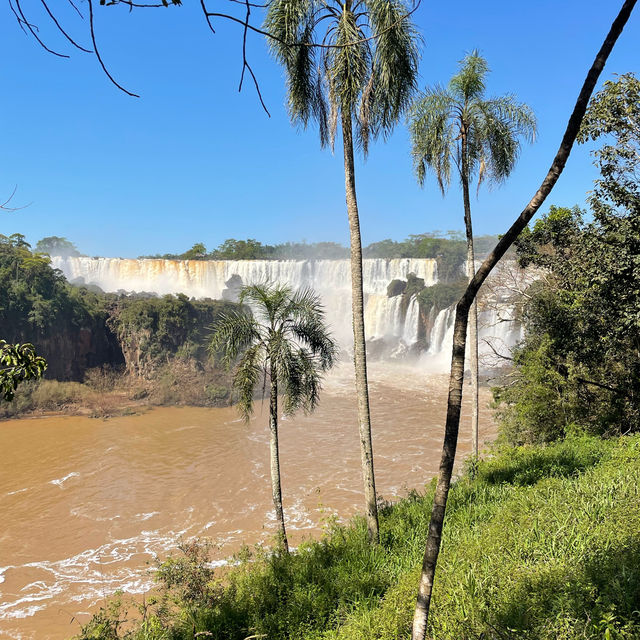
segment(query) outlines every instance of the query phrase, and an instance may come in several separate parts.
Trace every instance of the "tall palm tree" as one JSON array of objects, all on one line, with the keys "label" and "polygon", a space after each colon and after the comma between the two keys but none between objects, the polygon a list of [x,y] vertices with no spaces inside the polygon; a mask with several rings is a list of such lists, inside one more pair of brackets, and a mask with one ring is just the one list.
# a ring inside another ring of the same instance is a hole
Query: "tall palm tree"
[{"label": "tall palm tree", "polygon": [[[443,195],[450,184],[452,163],[460,178],[462,188],[467,249],[467,275],[470,281],[475,273],[472,223],[469,190],[471,181],[477,176],[477,188],[486,179],[495,184],[504,182],[513,169],[519,155],[521,138],[533,142],[536,132],[536,118],[529,107],[516,101],[513,94],[485,99],[485,79],[489,69],[486,61],[476,50],[464,57],[458,73],[452,77],[446,89],[439,86],[427,88],[412,107],[410,118],[410,130],[414,163],[419,184],[423,186],[427,170],[431,170],[435,175]],[[472,407],[472,444],[474,461],[478,454],[478,347],[477,306],[474,300],[469,317],[470,356]]]},{"label": "tall palm tree", "polygon": [[318,122],[321,146],[333,145],[339,121],[343,142],[346,200],[350,234],[354,359],[359,428],[368,531],[371,540],[378,541],[378,523],[367,377],[362,272],[362,252],[354,166],[354,132],[356,142],[366,157],[370,140],[381,134],[386,137],[407,108],[415,89],[418,59],[417,34],[410,20],[410,13],[400,0],[272,0],[268,7],[265,22],[273,54],[285,69],[288,92],[288,107],[292,121],[306,127],[310,120]]},{"label": "tall palm tree", "polygon": [[223,362],[229,365],[238,359],[232,383],[238,398],[237,407],[246,421],[252,415],[255,386],[262,381],[269,384],[270,469],[273,501],[279,530],[279,542],[287,553],[288,545],[283,512],[280,474],[278,428],[278,401],[281,396],[285,413],[291,413],[299,408],[310,411],[317,405],[323,375],[333,364],[338,350],[324,323],[324,312],[318,297],[309,289],[294,293],[289,287],[276,284],[256,284],[243,287],[239,297],[240,303],[247,303],[254,313],[240,311],[224,314],[216,324],[209,343],[210,354],[221,354]]}]

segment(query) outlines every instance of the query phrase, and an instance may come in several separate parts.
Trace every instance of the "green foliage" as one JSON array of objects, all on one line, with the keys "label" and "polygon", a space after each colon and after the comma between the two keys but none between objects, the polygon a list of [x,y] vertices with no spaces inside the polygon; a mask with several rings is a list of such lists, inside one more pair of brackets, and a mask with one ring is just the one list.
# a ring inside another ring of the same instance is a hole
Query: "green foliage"
[{"label": "green foliage", "polygon": [[195,260],[200,259],[204,259],[207,254],[206,246],[202,243],[195,243],[193,247],[184,253],[179,256],[180,259]]},{"label": "green foliage", "polygon": [[433,171],[443,195],[450,183],[452,159],[461,178],[462,144],[466,143],[467,172],[466,179],[470,181],[477,175],[478,187],[485,178],[496,184],[503,182],[513,170],[520,151],[520,137],[532,142],[535,137],[536,125],[535,117],[529,106],[517,102],[514,96],[509,95],[485,99],[485,78],[489,71],[486,60],[475,51],[465,56],[461,62],[458,74],[452,77],[446,90],[439,86],[427,88],[414,105],[410,117],[410,130],[415,171],[419,182],[422,186],[428,169]]},{"label": "green foliage", "polygon": [[214,570],[211,566],[209,556],[211,546],[210,542],[195,539],[188,541],[181,541],[178,546],[179,556],[171,556],[157,565],[156,580],[176,605],[191,609],[195,607],[205,607],[214,605],[219,588],[214,579]]},{"label": "green foliage", "polygon": [[283,396],[285,412],[291,412],[300,407],[307,411],[313,410],[317,402],[323,373],[333,365],[338,350],[324,323],[324,311],[318,297],[309,289],[294,293],[287,285],[247,285],[240,291],[240,304],[248,303],[255,315],[242,311],[223,314],[212,327],[209,349],[212,355],[220,354],[223,362],[229,366],[237,362],[233,382],[238,399],[238,408],[247,420],[253,411],[253,392],[259,381],[270,377],[270,384],[275,384]]},{"label": "green foliage", "polygon": [[456,303],[461,297],[467,285],[466,279],[459,279],[454,282],[435,283],[435,285],[422,289],[418,295],[418,300],[421,310],[427,314],[432,308],[437,312],[442,310]]},{"label": "green foliage", "polygon": [[12,341],[32,342],[38,346],[38,341],[60,333],[63,327],[94,327],[105,319],[104,300],[85,290],[80,290],[69,286],[61,272],[51,268],[49,256],[32,252],[18,233],[10,237],[0,236],[0,281],[4,284],[0,289],[0,333]]},{"label": "green foliage", "polygon": [[31,343],[19,344],[9,344],[4,340],[0,340],[0,398],[8,402],[13,400],[16,388],[24,381],[37,379],[41,377],[46,369],[47,364],[44,358],[37,355],[34,347]]},{"label": "green foliage", "polygon": [[607,143],[594,153],[600,176],[589,199],[594,221],[585,223],[581,210],[552,207],[549,213],[524,232],[516,244],[521,264],[539,266],[548,274],[531,289],[525,312],[526,340],[516,354],[516,368],[512,384],[497,393],[506,436],[513,442],[542,441],[562,436],[573,422],[598,433],[640,430],[639,392],[640,388],[640,203],[638,172],[640,165],[640,82],[631,74],[625,74],[615,82],[608,82],[590,103],[580,136],[582,141],[613,137],[614,144]]},{"label": "green foliage", "polygon": [[310,259],[339,259],[348,258],[349,250],[336,242],[318,242],[314,243],[298,242],[290,242],[273,245],[263,244],[255,239],[239,240],[231,238],[226,240],[208,254],[203,244],[197,244],[190,250],[181,254],[170,254],[147,256],[141,256],[141,258],[186,259],[229,260],[261,260]]},{"label": "green foliage", "polygon": [[[287,84],[288,106],[292,121],[306,127],[310,121],[318,122],[321,144],[333,146],[338,120],[342,118],[343,126],[355,127],[357,140],[366,156],[370,139],[389,134],[409,103],[416,84],[418,60],[418,37],[405,5],[400,0],[367,0],[358,4],[344,3],[330,6],[318,0],[275,0],[269,3],[265,20],[265,29],[273,36],[269,43],[274,56],[284,67]],[[328,46],[324,47],[308,46],[320,42]]]},{"label": "green foliage", "polygon": [[[420,234],[410,235],[405,241],[395,241],[388,239],[373,243],[363,249],[363,255],[367,258],[430,258],[438,260],[438,276],[441,281],[448,281],[457,279],[466,254],[466,246],[460,232],[450,230],[444,234],[437,231]],[[338,243],[330,242],[307,243],[302,242],[265,245],[254,239],[243,240],[227,239],[216,249],[208,253],[195,253],[169,254],[141,257],[169,259],[244,260],[268,260],[345,259],[349,257],[349,250]],[[480,244],[479,252],[494,247],[496,240],[495,236],[480,236],[477,240]],[[205,245],[194,245],[203,249]]]},{"label": "green foliage", "polygon": [[7,418],[16,417],[27,412],[34,411],[44,412],[61,410],[84,401],[90,393],[86,386],[76,382],[61,382],[54,380],[31,380],[21,385],[16,392],[12,402],[0,404],[0,418]]},{"label": "green foliage", "polygon": [[388,284],[387,289],[387,297],[391,298],[403,294],[407,286],[407,282],[399,279],[394,279]]},{"label": "green foliage", "polygon": [[516,380],[507,387],[498,387],[493,390],[495,405],[498,409],[497,416],[500,422],[501,437],[511,444],[538,443],[545,443],[564,437],[567,429],[575,417],[575,412],[580,406],[569,392],[569,383],[566,377],[554,369],[552,341],[548,335],[543,335],[535,346],[530,337],[526,347],[521,347],[514,352],[514,364],[517,374]]},{"label": "green foliage", "polygon": [[595,218],[601,221],[621,211],[631,211],[640,209],[640,187],[639,183],[640,159],[640,81],[631,73],[621,75],[616,81],[605,81],[603,89],[592,98],[580,131],[578,141],[583,142],[604,138],[607,142],[600,148],[594,151],[595,163],[601,174],[589,199]]},{"label": "green foliage", "polygon": [[515,370],[509,385],[496,391],[503,434],[511,443],[543,442],[562,437],[571,425],[578,424],[597,434],[640,429],[640,413],[637,395],[640,388],[640,363],[637,356],[640,346],[640,208],[628,211],[627,215],[600,216],[590,223],[584,223],[580,210],[552,207],[551,211],[523,234],[517,245],[521,264],[545,268],[547,275],[531,287],[524,315],[526,339],[514,353]]},{"label": "green foliage", "polygon": [[399,242],[388,239],[374,243],[364,248],[363,255],[367,258],[424,258],[437,260],[438,274],[439,281],[449,282],[458,278],[464,261],[466,257],[466,245],[460,232],[450,231],[443,235],[438,231],[422,234],[410,235],[406,240]]},{"label": "green foliage", "polygon": [[36,244],[35,251],[39,253],[47,254],[50,256],[77,257],[82,255],[78,250],[74,243],[63,237],[54,236],[51,236],[40,239]]},{"label": "green foliage", "polygon": [[120,297],[112,306],[108,323],[123,346],[123,351],[136,351],[135,366],[140,374],[146,376],[173,357],[179,357],[185,360],[194,359],[202,362],[206,361],[205,328],[218,320],[221,315],[238,307],[234,303],[207,299],[198,300],[190,299],[182,294],[159,297]]},{"label": "green foliage", "polygon": [[[546,640],[631,640],[640,636],[640,617],[636,606],[640,598],[640,512],[637,479],[640,472],[640,438],[636,436],[605,440],[582,435],[547,447],[503,448],[479,464],[473,478],[465,474],[451,489],[439,567],[435,584],[429,637],[445,640],[507,639]],[[289,639],[308,640],[395,640],[409,637],[425,534],[428,525],[434,487],[423,495],[413,492],[396,504],[382,506],[380,517],[380,546],[368,544],[366,523],[360,518],[347,525],[331,525],[320,541],[302,543],[295,554],[242,553],[218,586],[200,573],[206,565],[200,554],[195,564],[180,565],[178,590],[190,591],[191,574],[196,594],[211,588],[202,605],[192,607],[188,598],[170,615],[161,607],[155,619],[171,638],[187,640],[204,631],[219,640],[263,635],[271,640]],[[150,638],[135,626],[128,637],[138,640]]]}]

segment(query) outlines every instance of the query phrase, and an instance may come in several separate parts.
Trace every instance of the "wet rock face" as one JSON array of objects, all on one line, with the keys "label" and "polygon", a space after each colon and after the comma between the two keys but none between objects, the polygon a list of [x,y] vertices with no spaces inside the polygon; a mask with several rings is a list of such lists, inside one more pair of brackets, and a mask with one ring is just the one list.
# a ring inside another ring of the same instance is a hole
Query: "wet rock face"
[{"label": "wet rock face", "polygon": [[225,283],[225,289],[223,289],[221,295],[223,300],[234,302],[238,302],[240,291],[243,286],[243,281],[240,275],[234,273]]},{"label": "wet rock face", "polygon": [[115,336],[103,322],[96,322],[94,326],[74,327],[61,327],[57,330],[36,337],[35,342],[38,353],[46,358],[48,365],[46,373],[47,378],[65,381],[83,381],[85,370],[107,364],[116,367],[124,366],[125,360],[123,352]]},{"label": "wet rock face", "polygon": [[401,295],[405,292],[407,286],[407,282],[399,279],[395,279],[391,281],[387,287],[387,297],[391,298],[396,296]]}]

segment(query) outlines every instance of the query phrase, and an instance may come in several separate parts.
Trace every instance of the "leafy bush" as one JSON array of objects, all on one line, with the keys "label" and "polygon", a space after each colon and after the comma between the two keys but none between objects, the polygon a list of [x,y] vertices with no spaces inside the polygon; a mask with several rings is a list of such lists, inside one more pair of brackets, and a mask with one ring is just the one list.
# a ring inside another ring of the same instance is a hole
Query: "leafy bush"
[{"label": "leafy bush", "polygon": [[88,395],[88,390],[84,385],[74,382],[61,382],[53,380],[42,380],[38,381],[27,382],[20,386],[16,393],[14,400],[10,403],[0,403],[0,418],[11,418],[30,411],[55,411],[84,402]]}]

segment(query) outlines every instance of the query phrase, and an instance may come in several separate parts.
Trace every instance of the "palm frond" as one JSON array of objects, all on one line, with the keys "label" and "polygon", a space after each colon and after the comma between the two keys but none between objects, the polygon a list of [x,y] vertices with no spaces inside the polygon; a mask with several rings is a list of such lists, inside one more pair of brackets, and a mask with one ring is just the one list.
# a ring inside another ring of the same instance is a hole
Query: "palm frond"
[{"label": "palm frond", "polygon": [[526,104],[517,102],[515,96],[508,94],[504,96],[492,98],[483,102],[485,112],[493,118],[510,124],[512,135],[524,138],[527,142],[532,143],[535,141],[537,133],[537,123],[536,118],[531,108]]},{"label": "palm frond", "polygon": [[244,349],[253,344],[262,340],[257,322],[251,315],[243,311],[235,311],[221,314],[216,323],[210,327],[212,332],[209,338],[207,349],[211,357],[220,358],[223,364],[230,366]]},{"label": "palm frond", "polygon": [[423,185],[427,170],[433,171],[443,194],[450,183],[451,165],[451,150],[454,146],[455,133],[452,119],[455,102],[453,96],[441,87],[437,86],[425,90],[414,104],[409,117],[409,125],[414,165],[419,184]]},{"label": "palm frond", "polygon": [[271,372],[283,398],[285,411],[291,412],[300,407],[307,411],[312,410],[317,402],[323,373],[333,365],[337,356],[337,348],[325,325],[324,310],[317,294],[311,288],[293,292],[287,285],[263,283],[244,286],[239,295],[241,303],[247,303],[254,313],[238,312],[223,315],[214,328],[209,347],[212,353],[222,352],[225,363],[230,363],[239,358],[232,383],[237,396],[238,407],[245,420],[251,415],[254,389],[267,370]]},{"label": "palm frond", "polygon": [[330,94],[335,101],[336,105],[342,113],[349,113],[353,112],[367,83],[369,70],[371,66],[371,52],[369,42],[366,42],[366,34],[358,25],[355,15],[350,10],[343,10],[335,28],[335,32],[331,42],[335,47],[324,50],[327,78],[330,89]]},{"label": "palm frond", "polygon": [[468,102],[480,99],[483,95],[485,90],[485,76],[489,73],[489,68],[486,61],[479,53],[477,49],[469,53],[459,62],[460,66],[459,72],[451,78],[449,85],[449,90],[462,102]]},{"label": "palm frond", "polygon": [[277,283],[273,284],[268,282],[246,285],[240,290],[239,301],[242,304],[246,303],[256,311],[268,325],[273,325],[277,319],[282,307],[291,296],[292,292],[289,286]]},{"label": "palm frond", "polygon": [[408,11],[406,5],[398,0],[367,0],[368,19],[371,33],[377,34],[373,56],[373,72],[372,127],[374,138],[380,132],[385,136],[389,134],[395,124],[409,108],[417,86],[418,63],[420,58],[419,47],[421,39],[411,20],[404,18]]},{"label": "palm frond", "polygon": [[522,138],[531,142],[535,139],[536,131],[536,120],[531,109],[526,105],[518,103],[512,95],[491,99],[481,103],[483,118],[482,126],[478,126],[478,135],[483,139],[484,153],[488,177],[494,185],[503,182],[512,171],[520,154]]},{"label": "palm frond", "polygon": [[264,29],[275,37],[270,44],[272,54],[284,67],[288,92],[288,106],[292,121],[306,127],[310,120],[318,121],[321,145],[333,145],[339,113],[347,114],[354,120],[356,142],[366,156],[370,140],[381,134],[387,135],[408,107],[416,86],[419,36],[409,17],[407,8],[401,0],[360,0],[352,4],[314,0],[272,0],[267,8]]},{"label": "palm frond", "polygon": [[253,412],[253,397],[255,388],[263,373],[264,369],[264,352],[262,344],[255,344],[247,349],[244,353],[236,368],[233,379],[233,387],[236,392],[237,398],[237,407],[245,421],[248,421]]},{"label": "palm frond", "polygon": [[289,352],[287,366],[288,374],[284,384],[284,399],[283,408],[285,413],[292,414],[296,409],[301,408],[306,412],[312,411],[318,403],[322,377],[315,358],[307,349],[299,348]]},{"label": "palm frond", "polygon": [[450,183],[450,166],[452,157],[461,173],[462,136],[466,142],[468,180],[478,173],[478,188],[486,179],[495,184],[502,182],[512,172],[520,152],[522,139],[533,142],[536,132],[536,121],[532,111],[528,106],[517,102],[512,94],[487,100],[483,97],[485,86],[485,78],[489,70],[487,63],[476,50],[460,61],[460,68],[445,90],[438,86],[426,90],[412,107],[409,120],[414,166],[419,185],[423,185],[427,170],[433,170],[442,193]]},{"label": "palm frond", "polygon": [[310,46],[314,35],[314,12],[316,4],[311,0],[273,0],[267,10],[264,24],[265,30],[274,36],[269,42],[273,56],[284,66],[288,93],[288,106],[291,119],[305,127],[313,116],[322,118],[322,128],[327,124],[323,116],[324,102],[319,100],[317,89],[318,83],[316,61],[316,49]]}]

